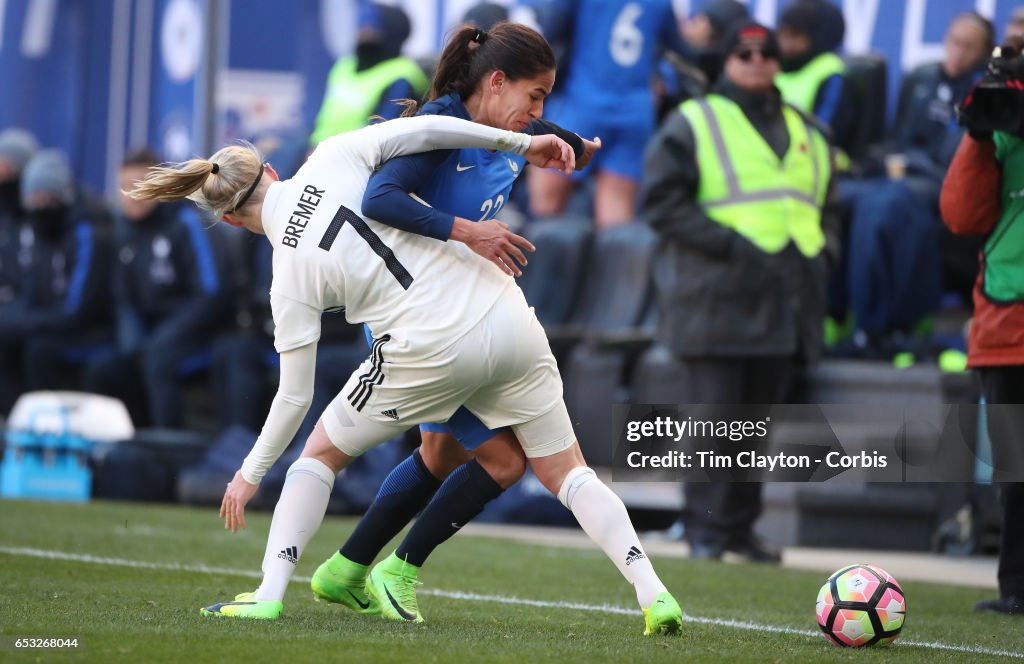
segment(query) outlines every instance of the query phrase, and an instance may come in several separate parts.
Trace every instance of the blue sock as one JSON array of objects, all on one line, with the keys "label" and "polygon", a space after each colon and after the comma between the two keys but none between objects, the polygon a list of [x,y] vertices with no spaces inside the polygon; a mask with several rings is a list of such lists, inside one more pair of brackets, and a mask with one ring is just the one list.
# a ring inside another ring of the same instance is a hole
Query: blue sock
[{"label": "blue sock", "polygon": [[455,534],[460,528],[478,515],[488,503],[504,491],[501,487],[475,459],[459,467],[445,480],[440,489],[424,510],[396,551],[396,556],[415,566],[421,566],[434,549]]},{"label": "blue sock", "polygon": [[412,455],[396,466],[383,482],[373,502],[339,552],[353,562],[369,566],[381,550],[432,498],[442,483],[428,471],[417,448]]}]

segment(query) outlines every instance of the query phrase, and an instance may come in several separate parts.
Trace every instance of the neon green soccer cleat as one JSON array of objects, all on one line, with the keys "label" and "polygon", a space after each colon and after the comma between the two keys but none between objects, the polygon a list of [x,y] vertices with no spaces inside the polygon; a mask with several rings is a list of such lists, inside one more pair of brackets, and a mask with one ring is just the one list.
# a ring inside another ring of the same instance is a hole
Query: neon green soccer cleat
[{"label": "neon green soccer cleat", "polygon": [[424,622],[418,608],[416,594],[416,587],[423,584],[417,580],[418,568],[400,559],[393,553],[372,568],[367,579],[366,585],[368,592],[377,600],[382,616],[393,620],[413,622]]},{"label": "neon green soccer cleat", "polygon": [[275,620],[281,617],[283,610],[283,603],[278,600],[269,600],[259,601],[255,600],[255,591],[238,594],[233,601],[220,603],[201,609],[201,615],[208,616],[222,616],[240,618]]},{"label": "neon green soccer cleat", "polygon": [[313,576],[310,583],[315,599],[343,605],[359,613],[375,615],[380,613],[380,606],[371,594],[366,589],[368,566],[352,562],[337,551],[335,554],[319,566]]},{"label": "neon green soccer cleat", "polygon": [[643,609],[645,620],[645,628],[644,635],[660,634],[673,635],[680,635],[682,630],[682,610],[670,593],[662,591],[650,608]]}]

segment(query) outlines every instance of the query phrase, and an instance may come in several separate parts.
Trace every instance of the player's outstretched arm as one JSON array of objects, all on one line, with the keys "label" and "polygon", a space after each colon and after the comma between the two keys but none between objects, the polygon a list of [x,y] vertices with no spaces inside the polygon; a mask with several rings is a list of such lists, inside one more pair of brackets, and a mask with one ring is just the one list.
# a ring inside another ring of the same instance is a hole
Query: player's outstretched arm
[{"label": "player's outstretched arm", "polygon": [[394,157],[442,149],[473,148],[495,150],[523,155],[527,152],[531,142],[531,135],[498,129],[455,117],[435,115],[425,115],[397,119],[373,125],[362,130],[376,135],[379,149],[375,167]]},{"label": "player's outstretched arm", "polygon": [[253,448],[225,490],[219,515],[225,519],[225,527],[235,533],[239,527],[245,528],[244,510],[247,503],[255,494],[264,475],[275,463],[294,436],[307,412],[312,400],[317,344],[314,342],[280,354],[280,383],[263,428]]},{"label": "player's outstretched arm", "polygon": [[[561,138],[554,134],[532,135],[502,130],[454,117],[435,115],[396,119],[366,128],[375,132],[379,142],[378,160],[373,165],[374,169],[394,157],[442,149],[479,148],[509,152],[525,156],[535,165],[565,170],[568,174],[575,165],[575,150]],[[589,142],[584,139],[584,155]]]}]

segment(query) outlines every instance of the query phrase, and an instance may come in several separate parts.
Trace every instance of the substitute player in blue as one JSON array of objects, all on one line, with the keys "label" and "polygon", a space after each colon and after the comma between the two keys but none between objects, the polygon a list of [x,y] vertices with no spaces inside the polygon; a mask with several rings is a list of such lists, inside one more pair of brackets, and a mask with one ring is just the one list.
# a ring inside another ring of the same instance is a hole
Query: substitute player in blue
[{"label": "substitute player in blue", "polygon": [[[430,553],[483,510],[486,504],[521,477],[527,463],[516,437],[507,429],[491,431],[463,407],[444,425],[421,425],[422,447],[392,472],[349,540],[315,572],[311,583],[315,596],[366,613],[379,613],[396,620],[422,621],[415,595],[418,571]],[[525,161],[504,154],[465,149],[425,153],[416,158],[401,157],[386,163],[370,180],[363,202],[362,212],[375,220],[441,240],[467,238],[496,223],[489,221],[501,208]],[[450,115],[501,128],[540,133],[560,130],[538,120],[554,80],[554,58],[542,36],[524,26],[505,23],[484,32],[467,27],[454,35],[442,54],[429,102],[421,112]],[[659,596],[656,587],[647,588],[636,585],[639,602],[645,609],[648,633],[677,630],[678,605]],[[395,552],[369,571],[376,554],[423,508],[422,514]],[[488,255],[487,244],[478,251],[509,272],[518,274],[518,268],[503,248],[497,248],[502,257]],[[476,453],[471,459],[451,436]],[[433,207],[425,206],[408,195],[413,194]]]},{"label": "substitute player in blue", "polygon": [[575,185],[584,177],[595,177],[594,218],[599,230],[635,219],[638,186],[642,173],[644,149],[656,126],[656,112],[651,80],[658,65],[660,48],[668,48],[685,56],[687,50],[670,0],[525,0],[520,4],[532,6],[547,39],[567,43],[566,55],[560,65],[561,83],[548,108],[547,118],[584,136],[601,136],[604,146],[592,164],[596,174],[564,176],[531,172],[529,176],[531,214],[542,217],[562,214]]}]

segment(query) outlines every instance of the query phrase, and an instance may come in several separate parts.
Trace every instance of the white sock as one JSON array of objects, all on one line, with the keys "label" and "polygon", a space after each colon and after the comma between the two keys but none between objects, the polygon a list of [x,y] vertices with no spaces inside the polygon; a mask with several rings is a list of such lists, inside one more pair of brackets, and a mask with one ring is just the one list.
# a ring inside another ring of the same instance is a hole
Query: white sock
[{"label": "white sock", "polygon": [[262,568],[263,580],[256,594],[256,600],[282,600],[291,576],[305,547],[318,529],[324,517],[335,477],[331,469],[317,459],[306,457],[297,460],[290,466],[280,497],[276,505],[268,537],[267,547]]},{"label": "white sock", "polygon": [[568,473],[558,493],[558,499],[570,510],[589,537],[597,544],[614,563],[621,573],[634,587],[641,607],[648,608],[654,603],[658,594],[667,590],[656,574],[640,543],[621,499],[608,488],[589,467],[580,466]]}]

